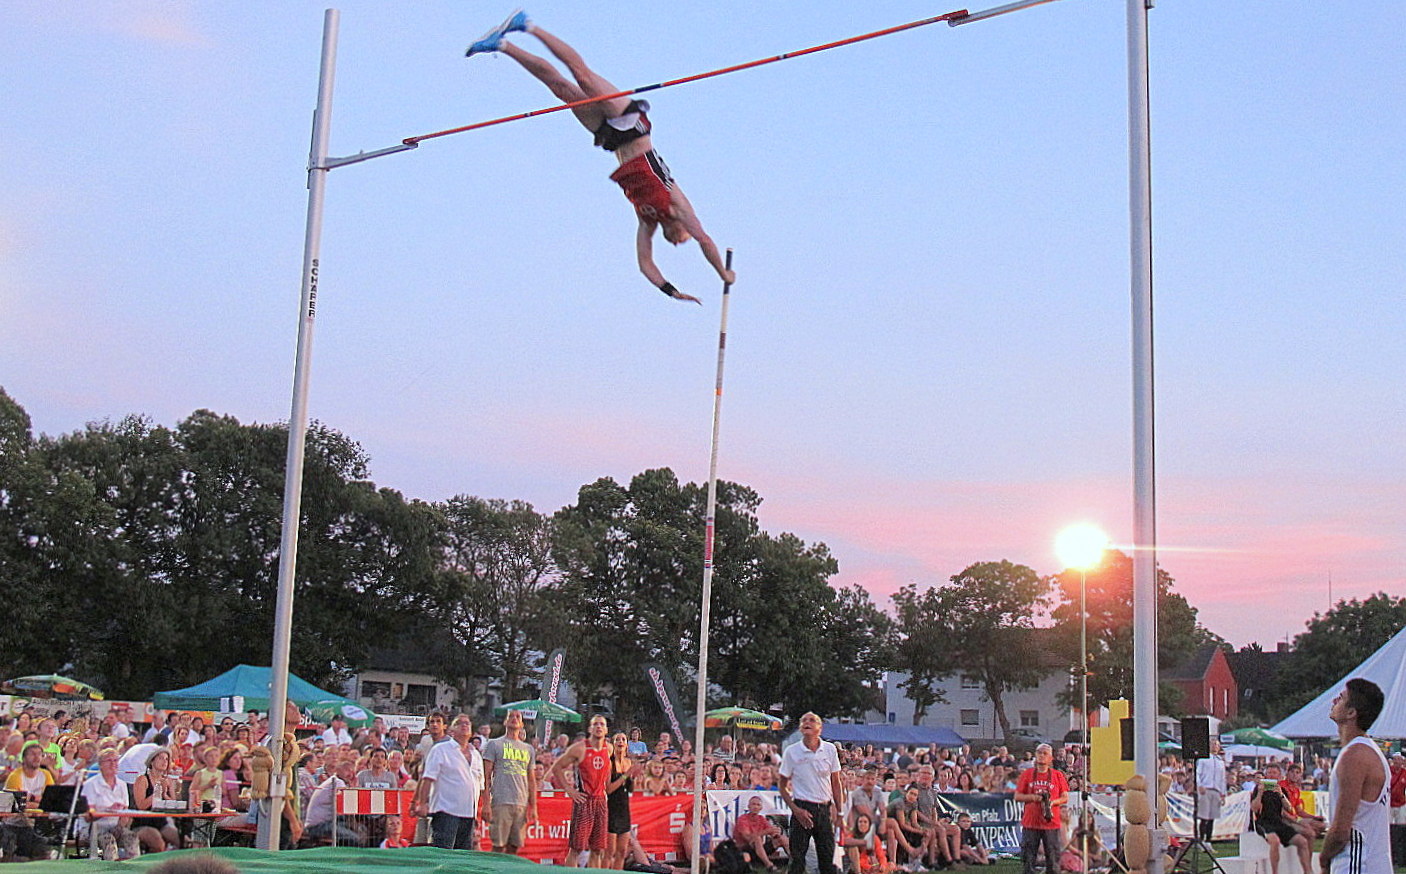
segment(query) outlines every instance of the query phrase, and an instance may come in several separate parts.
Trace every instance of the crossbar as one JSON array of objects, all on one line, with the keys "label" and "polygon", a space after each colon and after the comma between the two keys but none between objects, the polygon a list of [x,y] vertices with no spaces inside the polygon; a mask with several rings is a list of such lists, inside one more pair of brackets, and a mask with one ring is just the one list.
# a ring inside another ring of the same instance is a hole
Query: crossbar
[{"label": "crossbar", "polygon": [[[705,79],[815,53],[943,21],[970,17],[964,9],[804,49],[701,73],[604,95],[600,95],[536,110],[407,138],[402,141],[405,145],[415,145],[424,141],[601,102]],[[1051,2],[1051,0],[1035,0],[1035,2]]]}]

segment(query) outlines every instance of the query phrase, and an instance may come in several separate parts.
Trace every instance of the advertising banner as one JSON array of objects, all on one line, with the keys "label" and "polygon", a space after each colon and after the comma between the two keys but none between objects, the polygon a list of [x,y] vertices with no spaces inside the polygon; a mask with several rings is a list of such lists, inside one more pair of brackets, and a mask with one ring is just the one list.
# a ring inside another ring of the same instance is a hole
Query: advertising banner
[{"label": "advertising banner", "polygon": [[683,711],[676,686],[669,671],[658,663],[649,663],[644,666],[646,677],[651,689],[654,691],[670,727],[675,743],[680,743],[684,738],[682,726]]}]

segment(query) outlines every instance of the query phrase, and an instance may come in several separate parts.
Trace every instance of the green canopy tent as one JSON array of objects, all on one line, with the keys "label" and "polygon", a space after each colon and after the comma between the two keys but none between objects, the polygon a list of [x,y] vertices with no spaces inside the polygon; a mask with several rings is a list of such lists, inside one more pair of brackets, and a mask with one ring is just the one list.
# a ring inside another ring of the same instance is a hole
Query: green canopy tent
[{"label": "green canopy tent", "polygon": [[[240,665],[220,675],[197,685],[182,689],[154,693],[153,704],[157,709],[216,711],[221,709],[222,699],[243,698],[242,709],[266,712],[269,708],[270,689],[272,672],[270,667]],[[288,698],[301,709],[320,704],[359,705],[348,698],[319,688],[290,672],[288,676]]]},{"label": "green canopy tent", "polygon": [[1295,747],[1295,741],[1285,736],[1265,728],[1253,727],[1242,728],[1220,736],[1223,744],[1236,744],[1252,746],[1268,747],[1287,752],[1292,752]]}]

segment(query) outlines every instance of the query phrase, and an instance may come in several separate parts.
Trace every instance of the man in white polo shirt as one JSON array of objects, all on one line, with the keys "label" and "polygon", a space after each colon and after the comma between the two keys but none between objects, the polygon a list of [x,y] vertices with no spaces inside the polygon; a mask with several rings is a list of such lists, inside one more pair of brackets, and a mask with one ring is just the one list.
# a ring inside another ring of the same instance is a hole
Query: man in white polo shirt
[{"label": "man in white polo shirt", "polygon": [[484,778],[483,759],[470,742],[473,722],[467,714],[459,714],[452,720],[449,730],[450,739],[431,748],[417,792],[417,814],[430,814],[433,845],[445,849],[474,849],[475,819]]},{"label": "man in white polo shirt", "polygon": [[791,810],[789,838],[789,874],[803,874],[810,842],[814,838],[820,874],[837,874],[834,862],[835,840],[834,824],[843,805],[843,789],[840,777],[841,766],[835,744],[821,740],[822,721],[816,713],[808,712],[800,718],[801,741],[786,748],[780,765],[778,787],[782,798]]}]

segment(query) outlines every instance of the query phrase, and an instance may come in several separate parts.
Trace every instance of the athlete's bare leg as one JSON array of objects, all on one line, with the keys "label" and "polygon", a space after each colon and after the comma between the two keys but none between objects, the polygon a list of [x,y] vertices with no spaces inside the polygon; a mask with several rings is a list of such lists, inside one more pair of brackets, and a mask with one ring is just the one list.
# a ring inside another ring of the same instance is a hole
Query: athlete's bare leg
[{"label": "athlete's bare leg", "polygon": [[[535,24],[530,24],[527,31],[539,39],[557,59],[565,65],[587,97],[615,93],[621,90],[591,69],[576,50],[559,38],[551,34]],[[600,103],[608,117],[615,117],[623,114],[630,101],[629,97],[622,97]]]},{"label": "athlete's bare leg", "polygon": [[[560,71],[548,61],[504,40],[499,50],[517,62],[532,75],[548,87],[551,92],[565,104],[585,99],[589,96],[579,85],[562,75]],[[572,112],[587,130],[594,132],[605,119],[605,111],[598,103],[573,108]]]}]

